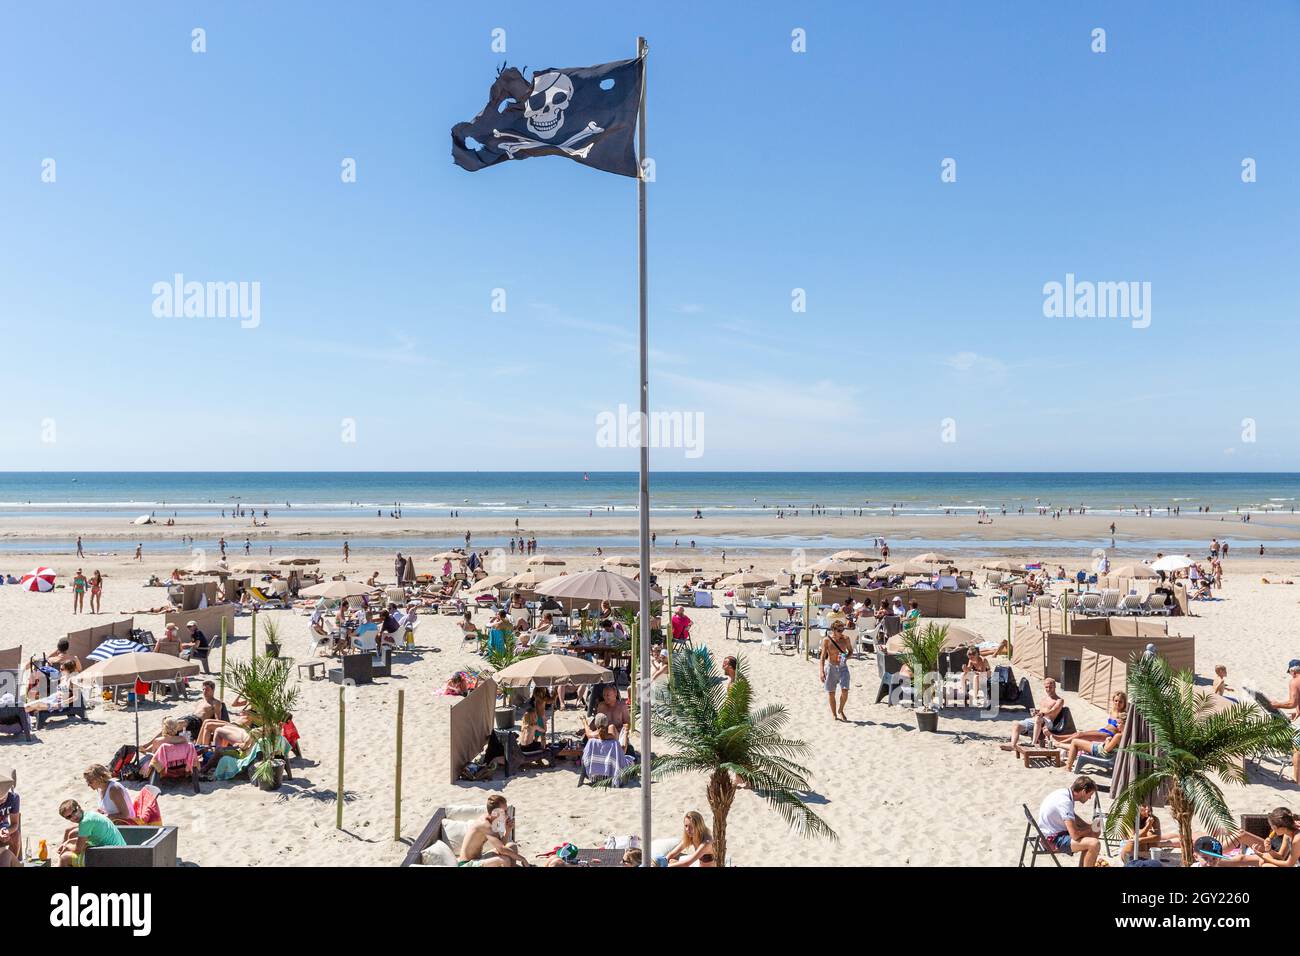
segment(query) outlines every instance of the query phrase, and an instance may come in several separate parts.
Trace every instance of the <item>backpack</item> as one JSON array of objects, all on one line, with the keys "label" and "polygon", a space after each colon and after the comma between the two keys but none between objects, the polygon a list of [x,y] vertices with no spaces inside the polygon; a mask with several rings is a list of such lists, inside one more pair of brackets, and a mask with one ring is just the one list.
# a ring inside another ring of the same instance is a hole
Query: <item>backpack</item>
[{"label": "backpack", "polygon": [[119,780],[142,780],[139,767],[139,754],[135,747],[129,744],[123,744],[116,752],[108,765],[109,770],[113,777]]}]

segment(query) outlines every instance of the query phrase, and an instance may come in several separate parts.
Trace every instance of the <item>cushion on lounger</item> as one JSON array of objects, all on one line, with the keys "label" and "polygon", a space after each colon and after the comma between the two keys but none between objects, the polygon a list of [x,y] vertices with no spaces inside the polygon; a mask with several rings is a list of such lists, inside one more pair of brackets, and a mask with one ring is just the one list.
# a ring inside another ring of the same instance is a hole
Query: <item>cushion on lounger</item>
[{"label": "cushion on lounger", "polygon": [[439,840],[435,840],[429,847],[422,851],[421,856],[422,863],[427,866],[455,867],[457,862],[457,857],[448,845]]}]

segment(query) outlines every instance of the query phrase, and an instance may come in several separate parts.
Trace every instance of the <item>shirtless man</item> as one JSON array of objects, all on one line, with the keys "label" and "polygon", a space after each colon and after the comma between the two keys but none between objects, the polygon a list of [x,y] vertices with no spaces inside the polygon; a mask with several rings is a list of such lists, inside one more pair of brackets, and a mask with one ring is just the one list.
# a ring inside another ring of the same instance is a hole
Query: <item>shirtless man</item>
[{"label": "shirtless man", "polygon": [[210,680],[204,680],[202,687],[202,698],[194,707],[193,714],[202,721],[215,720],[221,720],[223,705],[215,696],[215,683]]},{"label": "shirtless man", "polygon": [[[597,704],[595,713],[607,716],[611,727],[618,736],[620,743],[627,752],[631,742],[628,737],[628,727],[630,723],[630,709],[628,703],[622,699],[615,684],[606,684],[603,688],[601,701]],[[587,727],[586,736],[592,738],[600,735],[593,722]]]},{"label": "shirtless man", "polygon": [[[486,813],[469,824],[463,839],[457,867],[484,867],[529,866],[527,859],[519,853],[515,844],[505,842],[513,836],[508,818],[508,806],[506,798],[500,794],[493,794],[486,801]],[[496,853],[496,857],[482,858],[485,848]]]},{"label": "shirtless man", "polygon": [[[824,637],[819,657],[819,677],[828,696],[828,700],[833,719],[847,721],[844,711],[849,691],[849,671],[847,662],[851,649],[851,642],[845,637],[845,626],[843,620],[837,620],[832,625],[831,631]],[[835,692],[837,685],[840,690],[838,712],[836,707]]]},{"label": "shirtless man", "polygon": [[1023,732],[1032,732],[1031,740],[1035,744],[1040,743],[1045,731],[1049,730],[1059,716],[1064,706],[1064,700],[1057,695],[1056,681],[1049,677],[1044,680],[1044,689],[1047,696],[1046,704],[1042,707],[1033,709],[1029,717],[1014,724],[1009,744],[1000,745],[1002,750],[1014,753],[1020,736]]},{"label": "shirtless man", "polygon": [[[1300,718],[1300,659],[1292,659],[1288,665],[1289,682],[1287,699],[1279,701],[1270,701],[1271,706],[1283,711],[1291,710],[1290,719],[1294,721]],[[1293,752],[1292,757],[1293,779],[1296,783],[1300,783],[1300,731],[1293,737]]]}]

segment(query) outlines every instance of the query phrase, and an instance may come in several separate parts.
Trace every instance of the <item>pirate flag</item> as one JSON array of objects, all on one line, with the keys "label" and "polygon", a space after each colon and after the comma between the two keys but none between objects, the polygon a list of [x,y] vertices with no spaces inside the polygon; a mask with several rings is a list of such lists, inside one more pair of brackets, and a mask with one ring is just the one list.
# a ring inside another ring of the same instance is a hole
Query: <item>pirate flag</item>
[{"label": "pirate flag", "polygon": [[[638,174],[634,137],[642,91],[642,58],[635,58],[584,68],[535,70],[530,83],[516,67],[500,69],[486,106],[473,121],[456,124],[451,130],[453,162],[471,172],[508,160],[548,155],[566,156],[593,168],[636,178]],[[476,149],[466,145],[470,137],[480,144]]]}]

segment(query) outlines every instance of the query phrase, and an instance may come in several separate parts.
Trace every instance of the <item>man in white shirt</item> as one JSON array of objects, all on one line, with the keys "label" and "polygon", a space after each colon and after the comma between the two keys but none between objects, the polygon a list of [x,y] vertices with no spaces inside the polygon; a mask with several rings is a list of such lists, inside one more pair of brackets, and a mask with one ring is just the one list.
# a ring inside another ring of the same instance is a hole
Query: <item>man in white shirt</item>
[{"label": "man in white shirt", "polygon": [[1081,853],[1083,867],[1095,867],[1101,846],[1093,824],[1086,825],[1077,819],[1074,805],[1094,799],[1095,784],[1087,776],[1078,776],[1070,788],[1064,788],[1050,792],[1040,805],[1037,818],[1037,823],[1046,840],[1057,852],[1069,854]]}]

